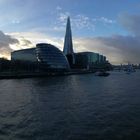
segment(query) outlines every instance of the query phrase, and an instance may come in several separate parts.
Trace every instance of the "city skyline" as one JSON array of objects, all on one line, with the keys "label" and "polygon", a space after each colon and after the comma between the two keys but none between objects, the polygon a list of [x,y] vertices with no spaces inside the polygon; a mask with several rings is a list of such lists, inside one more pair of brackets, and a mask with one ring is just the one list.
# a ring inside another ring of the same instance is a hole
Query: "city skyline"
[{"label": "city skyline", "polygon": [[80,4],[80,0],[73,1],[67,0],[58,0],[57,2],[53,0],[42,1],[41,4],[39,0],[33,1],[34,0],[29,1],[25,0],[21,1],[15,0],[1,0],[0,3],[1,12],[0,25],[0,56],[8,56],[12,50],[34,47],[36,43],[44,42],[49,43],[55,45],[62,50],[63,46],[67,17],[70,16],[71,20],[73,36],[73,45],[76,52],[87,51],[91,51],[99,53],[106,55],[110,62],[114,64],[125,63],[129,62],[134,63],[139,63],[140,55],[139,57],[140,49],[140,35],[139,30],[140,16],[139,11],[140,13],[140,1],[138,0],[134,2],[130,0],[125,0],[123,3],[121,0],[117,0],[113,1],[109,0],[101,1],[103,0],[90,0],[84,1]]}]

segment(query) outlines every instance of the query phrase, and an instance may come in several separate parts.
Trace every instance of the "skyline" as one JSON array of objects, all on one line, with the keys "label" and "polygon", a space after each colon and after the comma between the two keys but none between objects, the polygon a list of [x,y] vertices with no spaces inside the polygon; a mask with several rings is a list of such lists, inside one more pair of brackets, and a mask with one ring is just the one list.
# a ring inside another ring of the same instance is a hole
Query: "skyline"
[{"label": "skyline", "polygon": [[79,4],[80,0],[58,0],[57,2],[54,0],[43,0],[41,4],[39,0],[34,1],[32,0],[29,1],[25,0],[21,1],[17,0],[0,0],[0,10],[1,8],[0,17],[0,52],[1,56],[8,56],[10,51],[20,49],[34,47],[36,43],[44,42],[49,43],[55,45],[62,50],[63,46],[67,18],[69,15],[71,19],[74,51],[76,52],[85,51],[91,51],[100,53],[106,55],[109,61],[114,64],[125,63],[129,62],[134,63],[140,63],[140,40],[139,26],[140,22],[140,14],[138,14],[140,11],[140,0],[136,0],[133,2],[130,0],[126,0],[123,2],[120,0],[113,0],[115,1],[107,0],[104,1],[100,0],[90,0],[84,1]]}]

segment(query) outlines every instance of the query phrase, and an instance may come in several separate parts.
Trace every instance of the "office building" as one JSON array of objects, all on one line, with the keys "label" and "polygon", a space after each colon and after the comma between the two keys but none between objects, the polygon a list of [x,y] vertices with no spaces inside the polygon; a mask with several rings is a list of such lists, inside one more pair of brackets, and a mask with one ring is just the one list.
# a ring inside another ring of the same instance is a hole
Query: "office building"
[{"label": "office building", "polygon": [[65,36],[64,45],[63,52],[67,58],[68,61],[71,67],[72,67],[73,64],[75,64],[75,58],[73,49],[72,34],[71,30],[70,17],[68,17],[67,22],[66,28],[66,32]]},{"label": "office building", "polygon": [[14,61],[18,60],[21,61],[36,62],[40,62],[38,63],[42,64],[48,68],[61,69],[69,69],[69,64],[66,57],[59,49],[54,46],[50,44],[42,43],[36,45],[36,48],[26,49],[15,51],[11,53],[11,60]]},{"label": "office building", "polygon": [[15,51],[11,53],[11,60],[15,60],[24,61],[36,62],[37,61],[36,52],[35,48],[31,48],[29,49],[24,49]]},{"label": "office building", "polygon": [[90,69],[95,68],[93,67],[97,64],[105,63],[106,59],[104,56],[97,53],[91,52],[78,52],[80,53],[75,53],[75,61],[76,59],[75,66],[78,68]]}]

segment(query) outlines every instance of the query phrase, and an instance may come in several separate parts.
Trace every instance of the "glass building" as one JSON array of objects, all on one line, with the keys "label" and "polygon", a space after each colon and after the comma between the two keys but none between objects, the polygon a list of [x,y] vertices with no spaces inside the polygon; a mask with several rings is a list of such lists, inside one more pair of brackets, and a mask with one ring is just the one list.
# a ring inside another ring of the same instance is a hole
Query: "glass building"
[{"label": "glass building", "polygon": [[70,21],[70,17],[68,17],[67,22],[66,28],[66,32],[65,36],[64,45],[63,52],[67,58],[68,61],[71,68],[73,67],[73,64],[75,64],[75,58],[73,49],[72,34]]},{"label": "glass building", "polygon": [[66,57],[59,49],[54,46],[50,44],[42,43],[38,44],[36,46],[36,51],[37,59],[40,63],[45,64],[50,68],[61,69],[69,69],[69,64]]},{"label": "glass building", "polygon": [[97,53],[91,52],[82,52],[78,53],[75,53],[76,63],[76,67],[81,68],[93,68],[95,64],[104,63],[106,61],[106,57],[104,57],[104,56]]},{"label": "glass building", "polygon": [[24,61],[36,62],[37,60],[36,56],[36,52],[35,48],[32,48],[28,49],[24,49],[15,51],[11,53],[11,60],[15,60]]}]

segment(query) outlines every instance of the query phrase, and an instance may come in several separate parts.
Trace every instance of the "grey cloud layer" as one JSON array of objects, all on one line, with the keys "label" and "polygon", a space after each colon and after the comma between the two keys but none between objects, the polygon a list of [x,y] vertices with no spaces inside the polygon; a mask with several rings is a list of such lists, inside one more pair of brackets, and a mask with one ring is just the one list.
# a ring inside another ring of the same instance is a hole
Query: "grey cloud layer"
[{"label": "grey cloud layer", "polygon": [[9,45],[13,45],[16,46],[16,49],[20,49],[33,47],[32,43],[28,40],[22,37],[21,39],[17,39],[11,36],[6,34],[1,31],[0,32],[0,54],[3,55],[9,56],[11,51],[13,51],[13,48]]},{"label": "grey cloud layer", "polygon": [[119,21],[122,26],[127,30],[133,34],[133,35],[140,36],[140,25],[139,27],[140,23],[140,15],[135,15],[123,14],[119,16]]},{"label": "grey cloud layer", "polygon": [[[119,16],[119,20],[120,24],[132,35],[123,36],[125,35],[114,35],[107,37],[100,37],[88,38],[78,39],[77,41],[78,43],[79,41],[79,46],[86,46],[87,51],[88,50],[100,52],[106,55],[111,62],[114,63],[125,63],[129,62],[134,63],[140,63],[140,24],[140,15],[128,15],[127,14]],[[80,48],[77,49],[80,50]],[[78,47],[78,44],[76,44],[77,45]]]},{"label": "grey cloud layer", "polygon": [[4,54],[2,55],[6,54],[10,54],[8,53],[12,51],[12,49],[10,48],[10,44],[20,43],[19,42],[17,39],[11,37],[11,36],[4,34],[1,30],[0,32],[0,54]]},{"label": "grey cloud layer", "polygon": [[[109,60],[113,63],[125,63],[129,62],[134,63],[139,63],[140,57],[140,38],[131,36],[127,36],[115,35],[114,36],[108,37],[101,37],[89,38],[77,39],[78,44],[75,45],[79,46],[86,46],[85,50],[95,51],[103,54],[107,56]],[[77,49],[80,50],[80,48]]]}]

